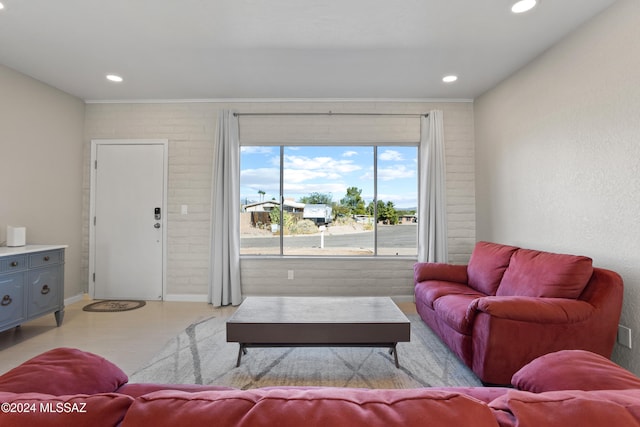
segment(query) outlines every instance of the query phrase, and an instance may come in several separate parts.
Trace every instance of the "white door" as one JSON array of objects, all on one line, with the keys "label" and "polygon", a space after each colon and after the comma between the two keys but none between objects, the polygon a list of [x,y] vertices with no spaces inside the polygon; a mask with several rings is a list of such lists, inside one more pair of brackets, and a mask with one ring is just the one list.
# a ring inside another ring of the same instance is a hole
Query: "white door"
[{"label": "white door", "polygon": [[94,299],[126,299],[161,300],[163,296],[163,252],[165,222],[166,144],[138,144],[134,141],[129,143],[95,143],[94,150],[93,213],[93,272],[90,278],[93,282]]}]

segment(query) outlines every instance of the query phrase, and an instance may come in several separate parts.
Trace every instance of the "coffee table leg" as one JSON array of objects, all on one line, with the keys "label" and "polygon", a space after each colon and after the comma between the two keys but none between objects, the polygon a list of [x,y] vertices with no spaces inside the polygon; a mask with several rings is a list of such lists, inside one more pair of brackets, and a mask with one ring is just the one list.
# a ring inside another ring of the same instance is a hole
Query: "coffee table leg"
[{"label": "coffee table leg", "polygon": [[390,349],[390,355],[391,353],[395,356],[394,357],[396,368],[400,368],[398,357],[397,348],[397,343],[394,343],[392,347]]},{"label": "coffee table leg", "polygon": [[240,365],[242,354],[247,354],[246,345],[242,343],[239,343],[239,349],[236,366],[239,367]]}]

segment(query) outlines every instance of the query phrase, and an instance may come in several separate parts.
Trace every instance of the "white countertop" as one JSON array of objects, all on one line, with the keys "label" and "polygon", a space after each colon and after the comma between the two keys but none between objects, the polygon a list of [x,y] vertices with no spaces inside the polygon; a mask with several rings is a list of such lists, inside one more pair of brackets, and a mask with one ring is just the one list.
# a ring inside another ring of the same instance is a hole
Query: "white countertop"
[{"label": "white countertop", "polygon": [[24,245],[26,246],[12,247],[0,247],[0,257],[16,255],[45,251],[59,249],[67,248],[69,245]]}]

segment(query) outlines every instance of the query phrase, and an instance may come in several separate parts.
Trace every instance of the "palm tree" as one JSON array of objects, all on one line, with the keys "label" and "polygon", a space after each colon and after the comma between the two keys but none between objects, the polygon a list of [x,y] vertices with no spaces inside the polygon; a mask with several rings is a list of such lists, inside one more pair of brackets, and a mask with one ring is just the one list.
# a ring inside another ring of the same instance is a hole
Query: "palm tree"
[{"label": "palm tree", "polygon": [[264,198],[265,193],[266,195],[265,191],[261,190],[258,190],[258,194],[260,195],[260,202],[263,202]]}]

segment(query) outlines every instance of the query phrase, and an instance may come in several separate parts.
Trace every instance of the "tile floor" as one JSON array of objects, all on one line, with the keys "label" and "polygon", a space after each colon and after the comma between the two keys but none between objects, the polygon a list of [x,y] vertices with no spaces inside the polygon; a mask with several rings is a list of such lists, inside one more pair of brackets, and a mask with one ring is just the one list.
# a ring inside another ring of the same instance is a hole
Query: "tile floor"
[{"label": "tile floor", "polygon": [[99,354],[117,365],[128,374],[132,373],[146,362],[165,345],[167,341],[194,322],[217,315],[229,316],[235,309],[231,307],[217,308],[203,302],[171,302],[149,301],[144,307],[131,311],[111,313],[86,312],[81,309],[92,301],[87,299],[67,306],[62,326],[56,327],[54,315],[50,314],[26,323],[21,326],[0,333],[0,373],[3,373],[26,360],[47,350],[58,347],[73,347]]},{"label": "tile floor", "polygon": [[[86,299],[66,307],[62,327],[56,327],[54,315],[50,314],[26,323],[20,327],[0,332],[0,374],[43,352],[56,347],[73,347],[98,354],[113,362],[130,375],[146,363],[173,337],[192,323],[214,316],[229,316],[235,311],[234,307],[215,308],[207,303],[197,302],[183,302],[149,301],[144,307],[131,311],[112,313],[86,312],[81,309],[93,301]],[[411,303],[398,303],[399,307],[406,313],[415,313],[415,305]]]}]

